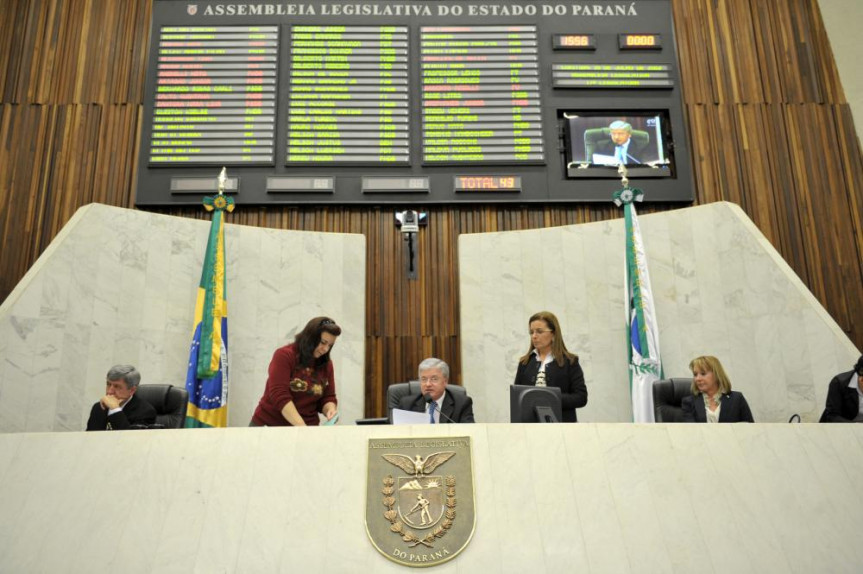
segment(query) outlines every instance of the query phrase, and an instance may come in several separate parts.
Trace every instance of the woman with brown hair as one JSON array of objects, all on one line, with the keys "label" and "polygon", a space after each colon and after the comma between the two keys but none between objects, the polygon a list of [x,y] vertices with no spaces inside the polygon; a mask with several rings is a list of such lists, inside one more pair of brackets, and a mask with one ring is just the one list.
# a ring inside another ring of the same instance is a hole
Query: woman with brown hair
[{"label": "woman with brown hair", "polygon": [[531,316],[529,320],[530,347],[525,355],[520,357],[514,384],[519,385],[558,387],[561,391],[562,411],[563,422],[577,422],[576,409],[586,406],[588,395],[582,369],[579,363],[578,356],[568,351],[564,343],[558,319],[552,312],[542,311]]},{"label": "woman with brown hair", "polygon": [[309,321],[305,327],[295,338],[294,342],[276,350],[269,366],[268,377],[264,393],[252,418],[250,426],[315,426],[319,424],[319,411],[330,421],[337,413],[337,403],[333,365],[329,354],[342,330],[330,317],[315,317]]},{"label": "woman with brown hair", "polygon": [[694,375],[691,387],[692,396],[684,397],[681,404],[684,422],[714,423],[755,422],[746,400],[740,392],[732,391],[730,381],[718,359],[712,356],[700,356],[691,361],[689,367]]}]

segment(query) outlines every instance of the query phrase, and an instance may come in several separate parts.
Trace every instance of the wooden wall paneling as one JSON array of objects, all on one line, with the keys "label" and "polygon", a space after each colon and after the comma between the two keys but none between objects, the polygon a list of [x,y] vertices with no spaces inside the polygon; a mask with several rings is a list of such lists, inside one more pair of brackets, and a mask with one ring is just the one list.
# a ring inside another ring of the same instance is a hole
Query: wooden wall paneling
[{"label": "wooden wall paneling", "polygon": [[694,104],[715,103],[717,99],[716,90],[713,81],[715,74],[713,70],[716,64],[712,52],[708,47],[712,45],[709,26],[705,25],[707,21],[707,12],[703,6],[694,0],[684,0],[673,3],[673,10],[675,21],[675,34],[678,45],[678,54],[680,63],[682,91],[684,102]]},{"label": "wooden wall paneling", "polygon": [[31,3],[23,2],[16,6],[20,16],[18,22],[24,24],[13,32],[13,54],[14,78],[10,78],[14,92],[10,93],[8,101],[13,103],[32,102],[35,95],[32,90],[31,81],[31,73],[38,73],[38,68],[40,48],[40,39],[45,29],[44,20],[45,16],[44,11],[45,3],[35,2]]},{"label": "wooden wall paneling", "polygon": [[813,45],[809,33],[809,17],[803,2],[790,4],[780,4],[769,7],[775,15],[774,27],[780,32],[775,39],[782,43],[777,45],[778,59],[776,63],[780,66],[785,88],[782,101],[798,103],[809,102],[823,102],[824,98],[819,85],[819,75],[815,68],[815,60],[812,50]]},{"label": "wooden wall paneling", "polygon": [[776,214],[777,240],[774,244],[795,272],[802,278],[807,277],[805,244],[802,239],[800,214],[798,204],[799,188],[793,172],[789,167],[792,156],[788,130],[785,120],[784,106],[767,105],[764,112],[770,116],[765,119],[765,128],[771,132],[770,140],[783,152],[768,155],[770,179],[765,189],[772,189],[772,207]]},{"label": "wooden wall paneling", "polygon": [[[43,194],[40,188],[41,172],[36,166],[40,164],[37,158],[45,153],[45,149],[52,143],[48,137],[49,109],[39,106],[25,106],[5,104],[3,108],[2,137],[2,153],[0,157],[0,175],[2,187],[3,208],[0,212],[2,220],[2,247],[0,251],[0,282],[4,299],[45,247],[39,245],[39,236],[43,228],[45,203]],[[22,134],[30,134],[25,140]]]},{"label": "wooden wall paneling", "polygon": [[853,208],[855,203],[850,200],[851,190],[847,183],[852,173],[853,166],[843,163],[843,155],[839,136],[843,128],[836,123],[842,114],[836,111],[839,106],[817,106],[809,104],[803,107],[806,111],[817,116],[820,124],[832,126],[832,130],[823,129],[814,134],[819,139],[813,143],[825,150],[820,183],[826,193],[824,208],[819,214],[818,225],[824,238],[832,244],[831,255],[836,261],[822,261],[822,275],[829,264],[838,266],[827,273],[834,276],[830,281],[826,298],[821,302],[836,316],[841,316],[843,320],[837,320],[847,332],[852,332],[853,326],[863,315],[863,267],[857,246],[860,239],[860,227],[855,225]]},{"label": "wooden wall paneling", "polygon": [[703,23],[707,37],[705,42],[701,45],[701,49],[709,51],[712,62],[712,75],[713,103],[723,103],[727,101],[732,79],[728,73],[727,63],[733,56],[729,52],[727,42],[723,40],[721,23],[724,16],[718,3],[714,6],[705,4],[702,8],[705,19]]},{"label": "wooden wall paneling", "polygon": [[[839,126],[838,141],[840,152],[842,156],[842,164],[847,167],[846,186],[847,184],[850,207],[850,216],[854,231],[857,255],[861,268],[863,268],[863,153],[861,153],[861,145],[856,134],[850,106],[845,104],[835,108],[837,125]],[[859,297],[857,302],[863,306],[863,297]],[[854,317],[862,317],[863,313],[857,313]],[[863,278],[859,283],[863,286]]]},{"label": "wooden wall paneling", "polygon": [[27,29],[22,20],[22,11],[17,7],[25,0],[10,0],[5,4],[6,9],[0,11],[0,105],[11,100],[9,92],[14,84],[14,79],[20,60],[15,53],[20,49],[20,43],[17,38],[19,31]]},{"label": "wooden wall paneling", "polygon": [[73,105],[56,106],[56,125],[52,135],[54,139],[52,154],[42,158],[44,162],[41,167],[49,176],[45,190],[47,202],[48,226],[44,229],[43,242],[46,246],[54,234],[50,230],[59,230],[72,216],[79,206],[92,202],[95,159],[99,145],[98,138],[101,107],[93,105]]},{"label": "wooden wall paneling", "polygon": [[727,53],[730,57],[723,63],[728,67],[732,90],[728,101],[748,103],[759,103],[764,101],[764,95],[759,64],[751,4],[731,1],[726,1],[721,13],[725,16],[719,20],[725,25],[722,29],[721,37],[727,41],[728,47]]},{"label": "wooden wall paneling", "polygon": [[690,146],[692,150],[693,172],[694,178],[698,182],[697,187],[700,200],[706,203],[719,200],[720,179],[717,148],[711,144],[719,139],[716,114],[709,113],[715,108],[704,105],[686,105],[689,121],[688,125]]},{"label": "wooden wall paneling", "polygon": [[[123,32],[129,39],[130,43],[129,68],[129,73],[127,77],[122,79],[124,83],[123,89],[117,91],[116,102],[141,104],[143,100],[144,87],[147,68],[146,64],[149,45],[149,31],[152,6],[150,2],[134,2],[135,10],[130,16],[131,20],[124,25]],[[130,31],[137,31],[131,34]]]},{"label": "wooden wall paneling", "polygon": [[757,64],[760,70],[760,84],[764,101],[771,103],[784,101],[784,91],[783,82],[784,78],[780,73],[780,65],[777,61],[783,57],[777,53],[777,32],[775,28],[774,3],[757,2],[752,5],[755,48],[757,52]]},{"label": "wooden wall paneling", "polygon": [[777,216],[774,204],[774,193],[778,191],[778,186],[774,186],[774,179],[770,169],[770,157],[782,157],[786,151],[785,142],[776,138],[774,133],[769,129],[769,119],[768,106],[761,104],[737,106],[742,126],[740,148],[743,154],[743,178],[742,187],[747,191],[745,196],[747,211],[753,215],[753,219],[771,243],[778,249],[780,245]]},{"label": "wooden wall paneling", "polygon": [[854,277],[847,260],[854,256],[857,279],[862,278],[859,255],[856,251],[849,201],[835,140],[827,125],[833,118],[829,107],[808,104],[787,107],[788,123],[796,137],[792,137],[793,165],[797,179],[804,191],[798,201],[803,208],[801,212],[810,273],[809,287],[843,329],[850,333],[854,329],[846,296],[859,291],[860,280],[856,281],[857,287],[846,283],[841,277]]},{"label": "wooden wall paneling", "polygon": [[34,26],[32,20],[34,12],[33,6],[26,0],[18,0],[10,3],[7,10],[0,11],[0,17],[4,23],[0,42],[8,42],[8,49],[0,53],[0,63],[4,63],[2,102],[16,103],[27,100],[26,93],[26,78],[21,78],[30,72],[30,66],[26,64],[25,56],[33,53],[33,34],[38,32],[38,26]]},{"label": "wooden wall paneling", "polygon": [[715,139],[710,142],[704,142],[709,146],[715,147],[718,172],[716,200],[730,201],[738,204],[746,210],[745,194],[741,188],[740,161],[741,150],[739,149],[740,135],[739,116],[735,105],[721,104],[716,106],[708,108],[707,111],[715,114],[716,128]]},{"label": "wooden wall paneling", "polygon": [[93,201],[120,206],[131,205],[133,201],[133,184],[135,180],[135,169],[138,148],[137,144],[138,138],[133,136],[139,132],[138,107],[133,105],[108,105],[103,110],[104,118],[100,125],[98,148],[96,156],[95,181],[93,192]]},{"label": "wooden wall paneling", "polygon": [[[690,77],[700,79],[692,83],[700,90],[694,91],[691,97],[697,98],[692,102],[703,103],[718,103],[724,88],[720,74],[722,54],[717,51],[716,30],[714,23],[714,11],[712,7],[695,0],[680,3],[687,5],[692,26],[686,29],[686,34],[690,37],[689,48],[695,57],[682,59],[681,64],[688,61],[694,64],[692,70],[699,70],[700,73],[690,74],[685,73],[686,68],[681,68],[681,77],[685,87]],[[680,26],[676,26],[676,33],[681,30]],[[687,91],[684,87],[683,93],[686,97]]]}]

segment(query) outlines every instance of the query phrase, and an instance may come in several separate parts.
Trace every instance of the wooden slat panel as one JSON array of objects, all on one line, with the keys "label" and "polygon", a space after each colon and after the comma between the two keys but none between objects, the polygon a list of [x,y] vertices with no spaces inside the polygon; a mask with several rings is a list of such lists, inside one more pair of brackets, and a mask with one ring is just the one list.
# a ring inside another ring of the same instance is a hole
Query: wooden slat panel
[{"label": "wooden slat panel", "polygon": [[[673,4],[680,55],[681,78],[695,178],[695,205],[723,200],[738,202],[859,347],[863,344],[863,157],[815,0],[675,0]],[[0,300],[5,297],[78,207],[94,201],[126,207],[133,206],[151,2],[115,2],[108,0],[8,0],[0,12],[0,209]],[[367,238],[366,415],[384,414],[386,385],[414,377],[417,363],[431,354],[449,361],[455,381],[461,382],[460,346],[457,240],[461,233],[513,230],[618,219],[621,212],[610,204],[585,205],[430,207],[429,224],[418,236],[420,280],[408,282],[404,273],[405,244],[394,224],[393,209],[376,207],[242,207],[228,217],[232,223],[282,229],[363,233]],[[153,211],[197,219],[209,217],[200,209],[167,208]],[[653,204],[640,207],[641,214],[675,209],[674,205]]]}]

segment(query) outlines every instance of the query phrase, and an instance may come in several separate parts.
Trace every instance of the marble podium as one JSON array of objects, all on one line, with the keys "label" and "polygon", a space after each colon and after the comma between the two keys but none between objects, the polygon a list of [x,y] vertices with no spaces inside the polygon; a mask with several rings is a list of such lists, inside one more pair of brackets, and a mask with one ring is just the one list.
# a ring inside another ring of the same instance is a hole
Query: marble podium
[{"label": "marble podium", "polygon": [[373,547],[364,529],[368,438],[471,436],[477,522],[471,542],[454,560],[430,569],[436,573],[616,573],[858,573],[863,570],[863,546],[849,542],[847,534],[863,531],[863,501],[853,493],[863,470],[863,426],[802,424],[692,425],[585,423],[573,425],[476,424],[402,427],[234,428],[200,431],[178,430],[101,433],[0,433],[0,572],[173,573],[403,573],[413,571],[388,560]]}]

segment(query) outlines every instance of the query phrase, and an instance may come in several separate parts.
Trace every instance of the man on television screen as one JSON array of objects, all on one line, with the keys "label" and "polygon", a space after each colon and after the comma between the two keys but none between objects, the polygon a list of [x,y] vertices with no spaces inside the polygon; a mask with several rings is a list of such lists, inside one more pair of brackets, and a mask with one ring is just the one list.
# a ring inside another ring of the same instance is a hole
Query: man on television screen
[{"label": "man on television screen", "polygon": [[444,423],[475,423],[472,407],[472,399],[464,393],[455,393],[447,390],[449,374],[449,367],[445,361],[435,358],[427,358],[421,362],[418,368],[420,387],[420,393],[403,397],[398,407],[403,410],[427,413],[431,424]]},{"label": "man on television screen", "polygon": [[609,124],[610,140],[599,141],[595,145],[593,162],[605,165],[634,164],[641,164],[643,161],[641,156],[648,142],[638,143],[632,139],[632,126],[627,122],[618,120]]}]

